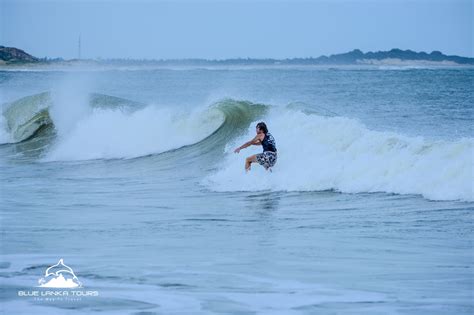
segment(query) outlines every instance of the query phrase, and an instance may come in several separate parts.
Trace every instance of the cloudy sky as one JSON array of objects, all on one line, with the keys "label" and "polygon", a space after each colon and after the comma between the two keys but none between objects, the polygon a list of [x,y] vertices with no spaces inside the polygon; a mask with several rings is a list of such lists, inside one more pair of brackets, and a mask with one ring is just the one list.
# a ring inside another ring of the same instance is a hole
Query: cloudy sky
[{"label": "cloudy sky", "polygon": [[307,57],[344,52],[357,48],[364,51],[387,50],[395,47],[420,51],[440,50],[445,53],[473,57],[473,21],[474,17],[473,0],[373,0],[253,1],[249,0],[225,1],[123,1],[90,1],[0,0],[0,45],[18,47],[38,57],[52,57],[75,58],[78,54],[78,39],[80,34],[82,46],[82,58],[199,58],[220,59],[238,57],[272,58]]}]

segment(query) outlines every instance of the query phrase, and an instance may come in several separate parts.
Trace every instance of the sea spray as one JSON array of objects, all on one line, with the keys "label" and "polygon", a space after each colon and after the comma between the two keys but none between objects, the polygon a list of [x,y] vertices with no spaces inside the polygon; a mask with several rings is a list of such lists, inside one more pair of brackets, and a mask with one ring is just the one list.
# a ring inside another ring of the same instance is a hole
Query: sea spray
[{"label": "sea spray", "polygon": [[53,103],[49,112],[59,137],[64,137],[73,130],[78,122],[89,114],[92,109],[90,105],[90,90],[91,83],[81,76],[77,77],[71,75],[62,81],[59,87],[53,91],[51,95]]}]

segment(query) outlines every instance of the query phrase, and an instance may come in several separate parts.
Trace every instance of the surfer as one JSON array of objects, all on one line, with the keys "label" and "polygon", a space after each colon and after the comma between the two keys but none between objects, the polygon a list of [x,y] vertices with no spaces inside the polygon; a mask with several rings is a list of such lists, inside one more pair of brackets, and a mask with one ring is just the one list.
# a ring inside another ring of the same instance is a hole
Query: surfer
[{"label": "surfer", "polygon": [[262,145],[263,149],[263,153],[252,155],[246,158],[245,167],[245,171],[250,171],[251,167],[251,163],[257,162],[261,165],[267,170],[271,171],[271,167],[273,167],[277,160],[277,152],[275,140],[272,135],[268,132],[268,128],[264,122],[259,122],[256,126],[256,136],[251,140],[245,143],[241,146],[235,149],[233,153],[239,153],[243,149],[248,147],[251,145]]}]

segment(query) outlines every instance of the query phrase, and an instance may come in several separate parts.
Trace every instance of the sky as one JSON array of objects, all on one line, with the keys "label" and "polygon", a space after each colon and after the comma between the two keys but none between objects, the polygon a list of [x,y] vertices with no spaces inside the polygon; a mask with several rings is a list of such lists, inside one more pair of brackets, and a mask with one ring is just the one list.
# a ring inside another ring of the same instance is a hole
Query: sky
[{"label": "sky", "polygon": [[268,1],[235,0],[211,1],[143,1],[108,0],[90,1],[0,0],[0,45],[20,48],[37,57],[48,57],[77,58],[79,53],[78,42],[81,36],[81,58],[115,58],[156,59],[193,58],[220,59],[233,58],[276,58],[315,57],[350,51],[357,48],[365,52],[397,48],[431,52],[436,49],[446,54],[474,57],[473,38],[474,0],[380,0]]}]

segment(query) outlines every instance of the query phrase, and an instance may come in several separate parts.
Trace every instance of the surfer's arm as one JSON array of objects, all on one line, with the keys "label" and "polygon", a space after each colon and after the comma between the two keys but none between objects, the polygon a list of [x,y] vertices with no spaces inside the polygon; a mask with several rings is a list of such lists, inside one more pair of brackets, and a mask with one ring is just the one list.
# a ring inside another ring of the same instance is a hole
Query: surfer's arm
[{"label": "surfer's arm", "polygon": [[235,153],[239,153],[239,151],[252,145],[259,145],[261,142],[261,138],[260,140],[259,135],[256,136],[256,137],[249,141],[245,143],[239,147],[234,150]]}]

